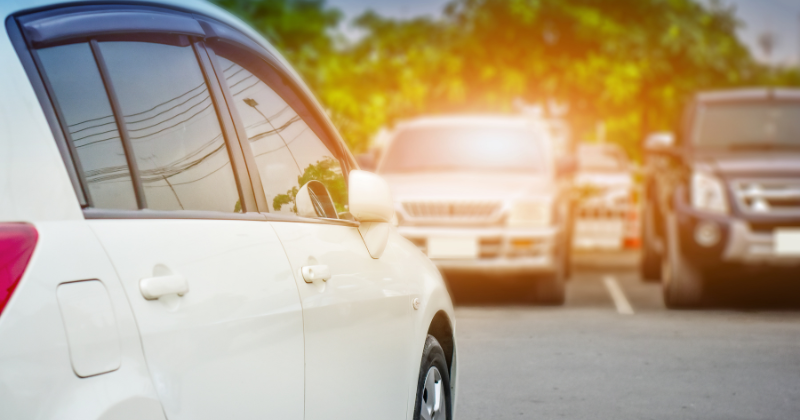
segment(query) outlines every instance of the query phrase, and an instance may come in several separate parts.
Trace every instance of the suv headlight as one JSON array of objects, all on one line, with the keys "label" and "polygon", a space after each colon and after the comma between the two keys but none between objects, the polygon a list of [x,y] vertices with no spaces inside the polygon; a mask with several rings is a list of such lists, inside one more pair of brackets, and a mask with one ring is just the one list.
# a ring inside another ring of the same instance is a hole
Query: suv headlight
[{"label": "suv headlight", "polygon": [[692,207],[696,209],[716,213],[724,214],[728,213],[728,205],[725,192],[725,187],[723,181],[714,175],[704,172],[693,172],[691,180],[691,187],[690,194]]},{"label": "suv headlight", "polygon": [[550,225],[552,216],[552,203],[540,200],[538,201],[519,201],[512,203],[507,220],[507,226],[512,227],[544,227]]}]

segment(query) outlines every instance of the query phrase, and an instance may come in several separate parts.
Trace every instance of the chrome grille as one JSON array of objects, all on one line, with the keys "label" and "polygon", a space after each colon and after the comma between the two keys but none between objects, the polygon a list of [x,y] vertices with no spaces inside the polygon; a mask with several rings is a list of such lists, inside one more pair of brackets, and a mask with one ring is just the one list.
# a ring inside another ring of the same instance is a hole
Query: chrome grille
[{"label": "chrome grille", "polygon": [[800,214],[800,179],[747,179],[732,181],[731,186],[735,201],[739,208],[748,213],[771,214],[782,214],[789,215]]},{"label": "chrome grille", "polygon": [[458,201],[428,200],[415,200],[402,202],[403,211],[410,220],[421,221],[463,221],[474,222],[489,221],[499,216],[502,209],[502,202],[496,201],[462,200]]}]

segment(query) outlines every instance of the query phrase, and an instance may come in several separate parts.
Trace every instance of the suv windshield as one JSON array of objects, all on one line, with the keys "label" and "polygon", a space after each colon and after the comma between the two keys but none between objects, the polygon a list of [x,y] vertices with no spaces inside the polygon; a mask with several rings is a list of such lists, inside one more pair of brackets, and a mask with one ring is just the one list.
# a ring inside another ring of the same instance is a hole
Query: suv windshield
[{"label": "suv windshield", "polygon": [[695,133],[695,145],[702,147],[729,147],[733,148],[744,147],[800,147],[800,102],[776,101],[711,104],[704,105],[700,110]]},{"label": "suv windshield", "polygon": [[473,127],[452,127],[414,128],[401,131],[392,143],[380,171],[386,173],[458,171],[543,172],[544,164],[543,152],[537,135],[529,129],[518,127]]}]

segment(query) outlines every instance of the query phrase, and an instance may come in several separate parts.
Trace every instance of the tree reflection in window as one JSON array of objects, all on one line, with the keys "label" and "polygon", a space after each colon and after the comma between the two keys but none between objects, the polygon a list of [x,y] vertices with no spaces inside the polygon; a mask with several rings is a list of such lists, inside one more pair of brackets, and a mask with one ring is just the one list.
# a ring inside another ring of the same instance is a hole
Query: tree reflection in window
[{"label": "tree reflection in window", "polygon": [[222,49],[217,56],[232,96],[236,110],[242,120],[259,172],[266,197],[273,212],[296,213],[295,199],[298,192],[310,180],[320,181],[327,189],[338,212],[347,211],[347,190],[340,163],[315,133],[289,104],[273,89],[246,68],[224,57]]}]

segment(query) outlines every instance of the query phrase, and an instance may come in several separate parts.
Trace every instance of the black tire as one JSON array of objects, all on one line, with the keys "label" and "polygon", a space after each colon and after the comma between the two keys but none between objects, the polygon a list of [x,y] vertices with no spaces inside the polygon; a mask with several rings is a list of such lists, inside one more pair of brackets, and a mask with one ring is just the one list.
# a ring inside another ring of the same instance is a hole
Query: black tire
[{"label": "black tire", "polygon": [[[452,420],[452,403],[450,383],[450,376],[444,352],[438,341],[432,335],[428,335],[425,342],[421,361],[413,420]],[[439,393],[431,392],[432,389],[437,389]]]},{"label": "black tire", "polygon": [[655,230],[656,222],[652,202],[645,204],[644,219],[642,222],[642,248],[640,264],[640,275],[642,280],[646,282],[657,282],[661,280],[662,268],[662,256],[656,248],[656,234]]},{"label": "black tire", "polygon": [[669,309],[683,309],[696,308],[702,306],[704,302],[704,287],[705,280],[701,271],[686,258],[681,251],[678,238],[677,223],[674,216],[667,217],[665,232],[667,236],[665,246],[666,255],[662,264],[662,286],[664,302]]},{"label": "black tire", "polygon": [[563,241],[561,245],[555,254],[556,264],[554,271],[536,280],[535,297],[539,303],[547,305],[563,305],[565,301],[565,275],[567,271],[568,257],[568,252]]},{"label": "black tire", "polygon": [[574,224],[574,214],[572,211],[570,214],[569,223],[566,224],[568,228],[567,233],[565,240],[565,263],[564,280],[567,281],[571,279],[572,275],[572,258],[573,246]]}]

